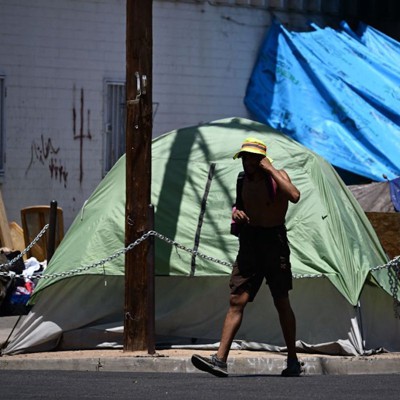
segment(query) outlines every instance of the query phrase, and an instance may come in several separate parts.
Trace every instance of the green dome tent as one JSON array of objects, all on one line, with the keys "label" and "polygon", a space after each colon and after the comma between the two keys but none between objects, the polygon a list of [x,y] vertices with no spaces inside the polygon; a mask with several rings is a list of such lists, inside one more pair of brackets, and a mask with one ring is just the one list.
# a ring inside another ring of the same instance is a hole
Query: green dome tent
[{"label": "green dome tent", "polygon": [[[155,207],[155,231],[190,249],[196,248],[199,252],[217,259],[233,262],[237,251],[237,239],[229,233],[230,217],[238,171],[242,169],[241,162],[231,159],[247,136],[256,136],[265,141],[276,168],[284,168],[301,192],[301,201],[289,207],[287,218],[288,235],[292,254],[292,269],[296,278],[291,296],[298,321],[298,337],[306,348],[355,354],[364,352],[364,347],[383,346],[398,350],[399,321],[394,318],[391,304],[390,287],[386,269],[371,272],[371,268],[385,264],[387,259],[374,231],[359,205],[331,166],[319,156],[268,126],[245,119],[230,118],[170,132],[152,141],[152,202]],[[52,278],[40,280],[32,299],[33,307],[15,338],[5,350],[6,354],[54,349],[113,347],[122,345],[124,282],[124,255],[91,268],[96,261],[104,260],[124,247],[125,205],[125,157],[121,157],[83,206],[45,271]],[[218,339],[228,299],[229,267],[172,247],[168,243],[156,239],[156,332],[158,340],[178,343],[209,342]],[[261,294],[249,308],[237,338],[245,342],[260,342],[279,347],[283,341],[269,294]],[[370,309],[383,306],[379,317]],[[363,331],[359,323],[360,309],[363,317]],[[333,347],[325,346],[332,341]]]}]

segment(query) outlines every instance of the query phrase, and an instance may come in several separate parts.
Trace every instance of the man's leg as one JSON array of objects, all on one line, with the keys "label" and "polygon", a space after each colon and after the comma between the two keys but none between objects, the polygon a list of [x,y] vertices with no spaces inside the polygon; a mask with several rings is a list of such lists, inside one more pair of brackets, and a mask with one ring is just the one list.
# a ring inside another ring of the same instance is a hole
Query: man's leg
[{"label": "man's leg", "polygon": [[304,371],[303,367],[304,363],[300,362],[297,358],[296,350],[295,346],[296,336],[296,323],[295,316],[292,309],[290,304],[289,297],[280,298],[274,299],[274,303],[278,311],[281,326],[287,348],[288,354],[287,364],[287,368],[282,371],[281,375],[286,377],[291,376],[293,377],[301,375]]},{"label": "man's leg", "polygon": [[225,319],[222,331],[219,349],[218,348],[217,357],[221,360],[226,362],[230,349],[231,345],[236,334],[242,322],[244,309],[249,300],[249,294],[246,292],[239,294],[230,294],[230,305],[227,313]]},{"label": "man's leg", "polygon": [[205,357],[195,354],[192,356],[191,360],[194,366],[200,370],[210,373],[218,377],[224,377],[228,376],[227,363],[227,359],[232,342],[242,322],[243,312],[246,305],[249,300],[249,295],[245,292],[241,294],[232,294],[230,297],[230,305],[227,313],[225,319],[221,336],[220,345],[217,354],[213,355],[210,357]]},{"label": "man's leg", "polygon": [[295,316],[290,304],[289,297],[284,297],[275,299],[274,298],[274,303],[279,315],[280,324],[288,352],[288,358],[297,359],[296,348],[295,350],[296,332],[296,323]]}]

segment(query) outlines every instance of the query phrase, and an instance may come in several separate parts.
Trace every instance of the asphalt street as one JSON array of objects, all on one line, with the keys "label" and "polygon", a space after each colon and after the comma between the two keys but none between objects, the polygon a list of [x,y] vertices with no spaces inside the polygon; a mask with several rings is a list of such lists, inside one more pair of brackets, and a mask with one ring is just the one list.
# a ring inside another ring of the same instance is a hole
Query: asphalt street
[{"label": "asphalt street", "polygon": [[11,371],[1,370],[0,375],[1,399],[6,400],[47,399],[95,399],[99,400],[104,399],[169,399],[216,399],[221,400],[244,399],[320,399],[339,400],[343,399],[360,400],[384,399],[389,400],[399,399],[400,375],[363,375],[341,376],[329,375],[307,376],[296,378],[285,378],[275,375],[236,375],[225,378],[217,378],[204,373],[192,373],[188,374],[176,373],[88,372],[64,371]]}]

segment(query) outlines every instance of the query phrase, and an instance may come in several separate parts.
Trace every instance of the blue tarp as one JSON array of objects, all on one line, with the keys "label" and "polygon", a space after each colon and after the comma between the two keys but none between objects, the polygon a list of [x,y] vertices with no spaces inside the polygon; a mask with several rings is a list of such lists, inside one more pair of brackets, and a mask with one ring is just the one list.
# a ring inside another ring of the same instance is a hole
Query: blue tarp
[{"label": "blue tarp", "polygon": [[315,30],[311,32],[289,32],[279,22],[274,21],[263,44],[247,88],[245,103],[254,118],[281,131],[322,156],[335,166],[376,181],[384,180],[383,174],[390,180],[400,175],[400,44],[368,26],[363,25],[360,32],[354,33],[343,23],[341,32],[328,27],[321,29],[313,25]]}]

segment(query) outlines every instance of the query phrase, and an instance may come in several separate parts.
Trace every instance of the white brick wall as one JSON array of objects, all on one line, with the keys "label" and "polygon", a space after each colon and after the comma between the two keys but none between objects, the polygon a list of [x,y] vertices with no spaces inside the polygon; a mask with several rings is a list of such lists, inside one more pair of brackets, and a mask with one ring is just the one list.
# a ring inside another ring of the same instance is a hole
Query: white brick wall
[{"label": "white brick wall", "polygon": [[[6,155],[5,174],[1,187],[9,220],[20,222],[20,209],[28,205],[47,204],[54,198],[64,210],[67,228],[86,199],[101,180],[103,148],[103,83],[105,78],[125,80],[125,0],[0,0],[0,73],[5,74],[8,94],[5,105],[6,143]],[[153,101],[159,104],[154,120],[154,136],[181,127],[230,116],[248,116],[243,100],[247,83],[260,45],[270,22],[271,14],[265,9],[217,5],[204,1],[177,1],[153,0]],[[285,14],[281,12],[279,16],[290,27],[304,26],[307,17],[297,13]],[[82,164],[80,160],[80,140],[74,138],[74,109],[75,113],[75,134],[79,136],[81,119],[81,89],[84,94],[84,119],[82,147]],[[60,180],[51,175],[50,166],[63,169],[68,175]],[[90,112],[90,137],[88,137],[88,112]]]},{"label": "white brick wall", "polygon": [[[20,208],[30,205],[47,204],[54,198],[64,210],[66,227],[70,225],[77,212],[101,179],[102,163],[103,105],[103,79],[107,76],[125,79],[125,0],[78,1],[74,0],[0,0],[0,69],[7,77],[7,92],[5,116],[6,128],[6,155],[5,174],[1,188],[9,220],[15,220],[20,223]],[[83,177],[81,183],[80,140],[74,139],[73,124],[73,106],[76,112],[76,135],[80,134],[80,92],[82,88],[84,92],[84,137],[82,141],[82,165]],[[61,166],[68,174],[66,178],[56,178],[56,172]],[[91,139],[87,137],[88,110],[90,110],[90,127]],[[49,168],[53,166],[53,177]]]},{"label": "white brick wall", "polygon": [[153,100],[159,103],[154,129],[156,135],[180,126],[191,125],[210,120],[231,116],[248,116],[242,102],[248,78],[255,60],[256,54],[270,17],[265,11],[226,7],[214,7],[208,4],[195,5],[160,2],[154,10],[154,53],[153,57],[154,87]]}]

